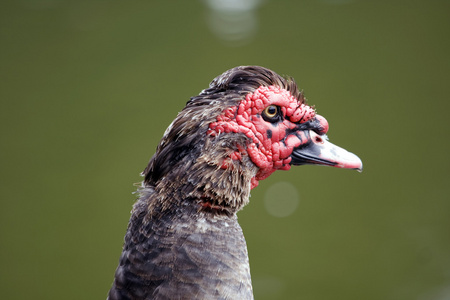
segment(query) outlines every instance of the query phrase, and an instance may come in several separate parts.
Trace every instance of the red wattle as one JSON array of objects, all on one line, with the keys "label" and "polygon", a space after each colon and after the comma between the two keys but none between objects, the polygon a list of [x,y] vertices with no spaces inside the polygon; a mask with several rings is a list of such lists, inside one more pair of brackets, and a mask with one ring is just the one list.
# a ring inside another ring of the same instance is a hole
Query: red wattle
[{"label": "red wattle", "polygon": [[[306,122],[316,117],[318,117],[324,130],[328,130],[328,124],[324,118],[320,116],[316,116],[314,108],[307,105],[295,98],[286,90],[276,86],[261,86],[252,93],[247,94],[245,98],[235,107],[227,108],[209,127],[208,134],[212,136],[216,136],[222,133],[239,132],[245,134],[252,142],[247,145],[247,151],[240,149],[245,151],[240,156],[236,151],[230,155],[230,159],[235,160],[241,160],[243,155],[248,155],[255,165],[259,167],[259,171],[252,182],[252,187],[256,186],[258,181],[266,178],[276,170],[281,169],[285,170],[290,168],[289,162],[293,149],[306,141],[306,139],[300,139],[294,135],[286,136],[288,131],[295,128],[297,124]],[[283,115],[282,121],[275,123],[271,123],[265,120],[261,116],[264,109],[270,105],[274,105],[280,108]],[[228,163],[224,162],[222,168],[228,167]]]},{"label": "red wattle", "polygon": [[320,134],[326,134],[328,132],[329,126],[328,122],[327,121],[324,117],[320,115],[316,115],[316,119],[318,120],[320,124],[321,130],[319,133]]}]

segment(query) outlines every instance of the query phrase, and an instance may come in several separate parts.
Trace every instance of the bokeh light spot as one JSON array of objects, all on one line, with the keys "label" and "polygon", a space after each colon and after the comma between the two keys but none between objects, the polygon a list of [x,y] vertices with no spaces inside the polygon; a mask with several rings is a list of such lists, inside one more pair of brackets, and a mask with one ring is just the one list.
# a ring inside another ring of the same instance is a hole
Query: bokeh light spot
[{"label": "bokeh light spot", "polygon": [[286,217],[290,215],[297,209],[299,202],[299,194],[297,188],[292,184],[288,182],[278,182],[269,187],[265,194],[264,199],[264,204],[267,212],[273,216],[278,217]]},{"label": "bokeh light spot", "polygon": [[258,29],[258,22],[256,14],[256,10],[260,4],[262,0],[206,0],[205,2],[209,8],[209,12],[207,18],[208,25],[211,31],[225,43],[230,46],[241,46],[250,42]]}]

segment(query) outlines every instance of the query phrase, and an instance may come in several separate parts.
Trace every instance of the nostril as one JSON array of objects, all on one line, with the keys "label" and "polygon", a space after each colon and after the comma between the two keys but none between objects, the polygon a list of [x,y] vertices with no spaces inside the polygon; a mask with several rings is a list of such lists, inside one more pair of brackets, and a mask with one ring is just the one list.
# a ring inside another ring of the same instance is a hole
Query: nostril
[{"label": "nostril", "polygon": [[316,136],[315,138],[315,142],[319,143],[323,143],[323,139],[319,136]]}]

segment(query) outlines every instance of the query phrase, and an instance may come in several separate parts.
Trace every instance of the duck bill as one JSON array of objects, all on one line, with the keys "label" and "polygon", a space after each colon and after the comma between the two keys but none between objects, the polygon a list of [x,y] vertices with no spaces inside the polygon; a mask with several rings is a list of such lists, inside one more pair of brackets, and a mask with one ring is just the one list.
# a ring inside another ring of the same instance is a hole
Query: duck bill
[{"label": "duck bill", "polygon": [[299,147],[294,149],[291,155],[292,159],[290,164],[294,165],[315,164],[357,170],[361,172],[363,168],[363,164],[359,157],[354,154],[349,152],[346,150],[327,141],[325,137],[318,134],[313,131],[309,131],[309,142]]}]

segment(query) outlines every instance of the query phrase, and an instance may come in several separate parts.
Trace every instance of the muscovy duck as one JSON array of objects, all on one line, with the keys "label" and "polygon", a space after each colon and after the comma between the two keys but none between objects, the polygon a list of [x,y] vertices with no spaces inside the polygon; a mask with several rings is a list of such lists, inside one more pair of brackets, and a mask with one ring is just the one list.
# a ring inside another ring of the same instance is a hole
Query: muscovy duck
[{"label": "muscovy duck", "polygon": [[268,69],[257,66],[240,66],[229,70],[217,77],[197,96],[191,98],[166,131],[147,167],[143,172],[144,179],[139,190],[140,197],[133,207],[119,264],[107,299],[253,299],[247,247],[242,230],[238,223],[236,213],[249,202],[250,191],[276,170],[289,170],[292,165],[314,164],[362,170],[362,162],[357,156],[328,142],[326,136],[328,124],[325,118],[317,114],[314,108],[307,105],[293,78],[283,77]]}]

